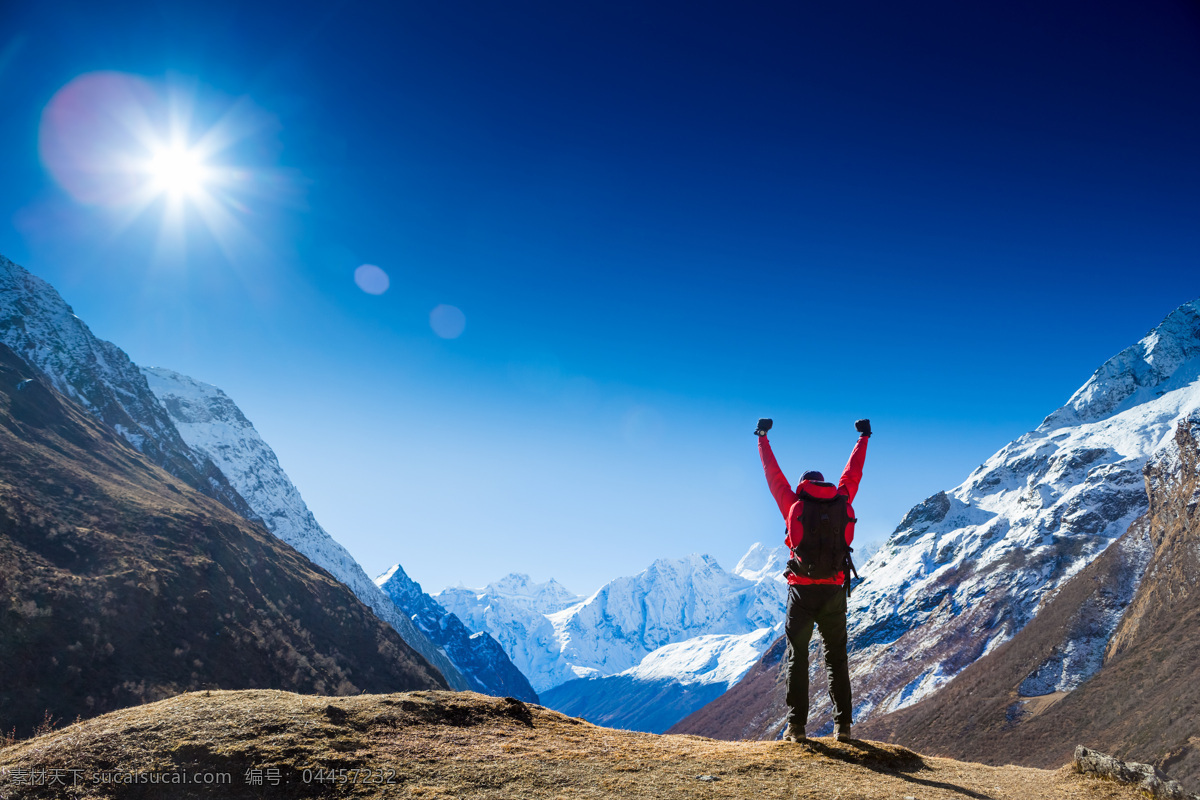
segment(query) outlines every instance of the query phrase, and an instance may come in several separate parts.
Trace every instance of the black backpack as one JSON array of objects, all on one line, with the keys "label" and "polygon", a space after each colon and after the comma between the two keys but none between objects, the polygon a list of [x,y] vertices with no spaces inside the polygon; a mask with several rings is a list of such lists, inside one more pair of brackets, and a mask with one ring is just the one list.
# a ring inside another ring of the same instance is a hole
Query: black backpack
[{"label": "black backpack", "polygon": [[812,579],[829,579],[843,572],[848,595],[850,588],[850,575],[858,576],[854,567],[851,554],[854,550],[845,541],[846,528],[854,519],[849,516],[847,495],[840,494],[828,499],[817,498],[802,491],[799,497],[802,502],[800,515],[797,519],[802,525],[803,534],[800,543],[791,551],[793,557],[789,560],[787,572]]}]

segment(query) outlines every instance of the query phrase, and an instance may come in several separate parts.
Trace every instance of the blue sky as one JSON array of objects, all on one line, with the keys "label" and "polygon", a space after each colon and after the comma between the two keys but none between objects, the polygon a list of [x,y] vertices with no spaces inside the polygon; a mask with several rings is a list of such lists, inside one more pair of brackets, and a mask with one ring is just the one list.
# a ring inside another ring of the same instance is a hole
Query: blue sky
[{"label": "blue sky", "polygon": [[[1040,423],[1104,361],[1200,292],[1200,10],[1191,2],[822,3],[530,2],[357,3],[16,2],[0,9],[0,252],[53,283],[98,335],[118,343],[138,364],[167,366],[224,388],[265,436],[323,524],[374,576],[397,561],[430,590],[522,571],[584,593],[660,558],[707,551],[729,568],[752,542],[779,538],[782,527],[761,475],[751,429],[760,414],[776,418],[775,447],[789,479],[812,467],[837,474],[854,444],[853,419],[869,415],[876,426],[858,504],[860,538],[881,541],[914,503],[959,481],[1001,445]],[[79,195],[45,146],[47,112],[72,82],[100,72],[133,82],[155,121],[170,107],[190,109],[189,143],[214,127],[228,135],[210,162],[236,177],[213,194],[224,223],[211,228],[189,200],[172,217],[162,196],[141,211]],[[456,308],[466,326],[452,339],[435,332],[430,312]],[[354,283],[364,263],[387,273],[387,291],[370,295]]]}]

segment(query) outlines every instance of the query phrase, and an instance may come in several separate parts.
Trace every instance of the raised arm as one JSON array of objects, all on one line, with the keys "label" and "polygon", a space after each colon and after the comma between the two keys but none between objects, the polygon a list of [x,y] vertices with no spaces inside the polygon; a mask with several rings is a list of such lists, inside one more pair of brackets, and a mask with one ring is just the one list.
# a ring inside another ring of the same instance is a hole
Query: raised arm
[{"label": "raised arm", "polygon": [[781,470],[773,453],[767,437],[765,433],[759,436],[758,447],[769,488],[780,509],[781,513],[786,519],[792,506],[797,501],[797,495],[792,490],[789,483]]},{"label": "raised arm", "polygon": [[861,481],[868,441],[871,434],[869,420],[860,420],[856,426],[861,434],[844,469],[840,479],[838,489],[846,494],[849,502],[853,503]]}]

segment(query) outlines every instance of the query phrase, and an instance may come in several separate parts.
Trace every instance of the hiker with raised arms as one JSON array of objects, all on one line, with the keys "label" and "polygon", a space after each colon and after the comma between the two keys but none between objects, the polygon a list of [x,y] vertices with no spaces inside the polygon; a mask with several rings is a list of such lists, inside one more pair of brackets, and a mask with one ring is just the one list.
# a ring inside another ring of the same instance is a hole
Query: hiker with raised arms
[{"label": "hiker with raised arms", "polygon": [[851,557],[855,518],[851,504],[859,489],[871,426],[867,418],[854,423],[860,435],[836,486],[825,481],[822,472],[807,471],[793,491],[777,462],[767,436],[773,420],[762,418],[757,424],[758,447],[770,491],[786,521],[785,542],[791,553],[787,571],[788,593],[785,633],[788,641],[786,668],[788,718],[783,740],[793,742],[805,742],[809,702],[809,667],[808,650],[815,624],[823,640],[830,695],[835,710],[836,736],[840,742],[851,739],[852,703],[847,650],[847,602],[853,565]]}]

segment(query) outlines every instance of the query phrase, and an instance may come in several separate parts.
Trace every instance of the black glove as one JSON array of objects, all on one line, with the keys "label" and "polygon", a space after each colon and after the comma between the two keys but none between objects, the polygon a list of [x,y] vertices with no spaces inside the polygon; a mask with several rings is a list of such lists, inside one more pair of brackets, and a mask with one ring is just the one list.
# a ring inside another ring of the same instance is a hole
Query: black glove
[{"label": "black glove", "polygon": [[766,434],[771,428],[773,424],[773,420],[768,418],[760,418],[757,424],[757,428],[755,431],[755,435],[762,436]]},{"label": "black glove", "polygon": [[864,436],[869,437],[872,435],[871,425],[869,419],[861,419],[856,421],[855,426],[856,430]]}]

